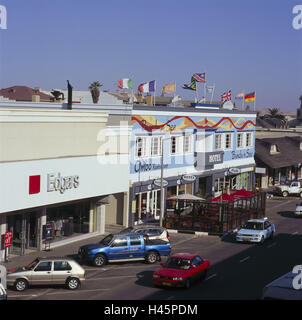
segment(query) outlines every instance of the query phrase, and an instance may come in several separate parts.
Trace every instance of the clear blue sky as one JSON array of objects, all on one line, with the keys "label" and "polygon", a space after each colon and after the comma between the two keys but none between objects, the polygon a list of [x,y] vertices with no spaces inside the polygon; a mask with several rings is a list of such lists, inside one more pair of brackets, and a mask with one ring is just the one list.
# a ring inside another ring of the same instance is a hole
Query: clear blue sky
[{"label": "clear blue sky", "polygon": [[54,88],[66,88],[66,82],[68,78],[76,90],[87,90],[91,82],[97,80],[104,84],[103,89],[116,90],[116,81],[120,78],[133,77],[135,90],[140,83],[157,79],[157,91],[159,95],[162,85],[176,81],[178,94],[185,98],[194,98],[194,93],[180,88],[185,83],[189,83],[192,73],[206,72],[206,78],[209,85],[216,83],[215,98],[220,100],[220,95],[228,89],[232,89],[232,100],[242,88],[247,93],[253,91],[257,93],[257,109],[269,107],[278,107],[284,110],[295,110],[299,105],[298,97],[302,94],[302,30],[294,30],[292,26],[293,15],[292,10],[295,4],[302,4],[302,0],[227,0],[192,0],[188,1],[172,0],[156,0],[150,1],[129,0],[0,0],[0,4],[6,6],[8,13],[8,30],[0,30],[0,88],[16,85],[38,86],[46,90]]}]

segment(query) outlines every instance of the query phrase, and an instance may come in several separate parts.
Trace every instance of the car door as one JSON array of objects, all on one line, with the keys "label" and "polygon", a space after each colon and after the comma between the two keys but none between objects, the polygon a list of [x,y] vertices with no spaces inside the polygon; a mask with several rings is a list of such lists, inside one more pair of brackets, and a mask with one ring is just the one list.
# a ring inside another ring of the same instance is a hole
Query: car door
[{"label": "car door", "polygon": [[133,236],[130,236],[129,239],[130,243],[129,244],[129,258],[140,258],[144,257],[144,245],[143,245],[141,237],[137,235]]},{"label": "car door", "polygon": [[72,273],[72,268],[70,264],[65,260],[61,260],[63,261],[54,261],[53,264],[53,269],[52,282],[55,284],[65,284],[66,280]]},{"label": "car door", "polygon": [[264,225],[265,232],[266,234],[266,238],[270,237],[271,234],[273,230],[272,231],[272,226],[267,220]]},{"label": "car door", "polygon": [[116,238],[112,243],[109,250],[109,255],[108,253],[109,260],[128,259],[129,257],[129,249],[127,236],[123,236],[123,237]]},{"label": "car door", "polygon": [[299,182],[295,182],[297,181],[293,182],[292,182],[290,187],[291,193],[295,193],[295,194],[299,193]]},{"label": "car door", "polygon": [[203,259],[199,256],[195,256],[192,261],[192,265],[195,271],[194,275],[195,279],[199,279],[204,275],[206,271],[203,264],[204,263]]},{"label": "car door", "polygon": [[38,285],[51,284],[52,282],[52,261],[41,261],[34,269],[32,272],[31,279],[31,284],[34,285]]}]

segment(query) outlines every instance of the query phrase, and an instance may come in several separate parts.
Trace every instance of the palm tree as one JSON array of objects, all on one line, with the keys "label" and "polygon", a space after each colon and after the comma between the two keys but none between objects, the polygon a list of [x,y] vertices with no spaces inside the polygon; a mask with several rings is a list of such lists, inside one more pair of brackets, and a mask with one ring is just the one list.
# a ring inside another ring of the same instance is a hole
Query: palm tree
[{"label": "palm tree", "polygon": [[284,121],[285,120],[285,116],[282,114],[281,114],[279,109],[277,108],[268,108],[268,113],[267,113],[263,116],[267,118],[272,118],[279,119]]},{"label": "palm tree", "polygon": [[104,85],[102,84],[98,81],[95,81],[90,84],[89,89],[91,93],[93,101],[93,103],[97,104],[99,100],[100,92],[99,88]]}]

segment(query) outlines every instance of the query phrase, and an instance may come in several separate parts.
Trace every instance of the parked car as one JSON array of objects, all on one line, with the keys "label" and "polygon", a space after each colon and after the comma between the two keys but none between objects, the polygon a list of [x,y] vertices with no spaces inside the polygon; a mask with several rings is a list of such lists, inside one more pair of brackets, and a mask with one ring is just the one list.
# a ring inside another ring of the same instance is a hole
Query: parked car
[{"label": "parked car", "polygon": [[248,222],[237,232],[236,239],[239,242],[254,242],[263,244],[266,238],[272,238],[275,232],[275,226],[266,219],[268,218],[263,218],[265,219],[258,219],[248,220]]},{"label": "parked car", "polygon": [[151,240],[138,233],[131,233],[127,234],[115,234],[117,235],[110,234],[98,243],[81,246],[78,252],[78,256],[80,260],[92,262],[94,266],[100,267],[109,262],[120,261],[125,261],[144,260],[148,263],[154,263],[159,260],[161,256],[166,256],[170,254],[171,248],[170,243],[160,240]]},{"label": "parked car", "polygon": [[157,240],[155,239],[162,240],[168,242],[170,241],[170,237],[168,231],[163,227],[151,225],[147,224],[149,225],[139,225],[131,227],[126,228],[119,232],[119,234],[136,233],[142,234],[144,236],[148,236],[149,240]]},{"label": "parked car", "polygon": [[[0,281],[0,300],[7,300],[7,294],[5,289],[1,282]],[[1,281],[1,278],[0,280]]]},{"label": "parked car", "polygon": [[302,186],[300,182],[298,181],[293,181],[289,184],[283,184],[274,188],[273,192],[277,195],[281,195],[284,197],[286,197],[290,195],[297,195],[302,198]]},{"label": "parked car", "polygon": [[210,261],[196,254],[184,253],[177,253],[168,258],[167,262],[161,265],[162,267],[153,274],[153,282],[155,286],[170,286],[190,288],[192,281],[203,280],[206,276],[207,272],[210,266]]},{"label": "parked car", "polygon": [[70,258],[65,257],[59,258],[47,257],[49,258],[38,258],[33,261],[27,266],[15,269],[9,269],[7,275],[7,285],[12,286],[18,291],[23,291],[30,286],[37,285],[51,285],[55,284],[62,285],[66,285],[67,289],[73,290],[78,289],[80,285],[85,279],[85,271],[77,262]]},{"label": "parked car", "polygon": [[302,217],[302,201],[301,203],[296,205],[295,216],[298,217]]}]

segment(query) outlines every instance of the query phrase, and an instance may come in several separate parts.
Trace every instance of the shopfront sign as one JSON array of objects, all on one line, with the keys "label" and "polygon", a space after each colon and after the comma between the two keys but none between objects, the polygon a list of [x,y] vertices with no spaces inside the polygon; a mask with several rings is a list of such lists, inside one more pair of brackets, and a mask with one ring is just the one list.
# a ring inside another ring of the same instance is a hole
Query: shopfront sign
[{"label": "shopfront sign", "polygon": [[[155,179],[153,183],[155,183],[153,184],[159,187],[161,187],[161,179],[157,179],[156,180]],[[163,179],[163,187],[165,187],[169,184],[168,181],[167,181]]]},{"label": "shopfront sign", "polygon": [[183,175],[182,178],[184,181],[193,182],[196,180],[196,176],[192,175]]},{"label": "shopfront sign", "polygon": [[6,248],[11,247],[12,243],[12,231],[9,231],[5,233],[5,237],[4,246]]},{"label": "shopfront sign", "polygon": [[209,169],[213,168],[215,164],[219,164],[223,163],[223,159],[224,153],[223,151],[218,151],[214,152],[197,152],[195,155],[196,158],[195,167],[207,169]]},{"label": "shopfront sign", "polygon": [[238,168],[229,168],[228,170],[228,174],[238,174],[242,171]]},{"label": "shopfront sign", "polygon": [[240,159],[244,158],[248,158],[253,157],[253,151],[245,150],[241,150],[238,152],[232,151],[231,156],[232,154],[232,160]]},{"label": "shopfront sign", "polygon": [[255,169],[255,173],[262,174],[266,174],[266,168],[264,168],[256,167]]},{"label": "shopfront sign", "polygon": [[[146,172],[154,170],[161,170],[161,164],[156,164],[148,163],[142,160],[138,160],[134,165],[134,171],[137,172]],[[164,167],[164,169],[168,168],[168,164],[165,164]]]},{"label": "shopfront sign", "polygon": [[59,191],[62,195],[66,190],[70,189],[75,188],[75,189],[79,187],[79,177],[78,175],[70,176],[61,176],[61,172],[56,174],[48,174],[47,177],[47,192]]}]

